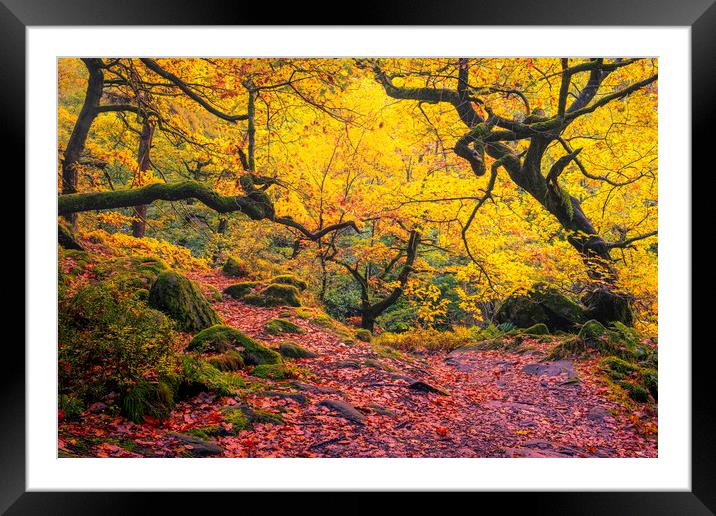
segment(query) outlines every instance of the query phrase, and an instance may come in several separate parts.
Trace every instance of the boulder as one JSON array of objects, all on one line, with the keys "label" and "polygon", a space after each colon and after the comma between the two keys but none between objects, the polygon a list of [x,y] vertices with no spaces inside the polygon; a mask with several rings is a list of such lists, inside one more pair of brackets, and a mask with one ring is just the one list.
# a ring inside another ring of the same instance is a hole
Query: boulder
[{"label": "boulder", "polygon": [[222,268],[223,273],[228,276],[233,277],[244,277],[248,275],[249,271],[247,265],[243,261],[236,259],[230,256],[225,263]]},{"label": "boulder", "polygon": [[241,299],[245,303],[257,306],[269,307],[278,306],[301,306],[298,289],[292,285],[278,284],[270,284],[264,289],[258,292],[245,294]]},{"label": "boulder", "polygon": [[298,325],[286,319],[280,318],[276,318],[267,322],[264,327],[265,332],[271,335],[278,336],[286,333],[297,334],[301,334],[306,333],[304,329]]},{"label": "boulder", "polygon": [[198,331],[222,323],[221,319],[194,283],[187,278],[173,271],[168,271],[160,274],[150,289],[148,300],[149,306],[165,313],[175,320],[180,330],[189,332]]},{"label": "boulder", "polygon": [[223,449],[215,444],[191,435],[170,432],[168,435],[181,442],[187,448],[187,453],[193,457],[205,457],[223,455]]},{"label": "boulder", "polygon": [[187,348],[188,350],[201,353],[210,352],[223,353],[231,351],[237,351],[246,365],[276,364],[282,362],[279,354],[251,338],[234,328],[223,325],[217,325],[200,332],[191,340]]},{"label": "boulder", "polygon": [[303,291],[307,288],[307,283],[304,281],[292,275],[285,274],[274,277],[271,281],[271,283],[276,284],[282,284],[291,285],[297,288],[298,290]]},{"label": "boulder", "polygon": [[631,298],[626,294],[612,291],[606,288],[597,288],[588,292],[583,296],[582,301],[586,308],[586,316],[590,319],[594,319],[606,325],[613,322],[619,322],[629,326],[633,324],[634,320],[634,315],[631,306]]},{"label": "boulder", "polygon": [[318,403],[318,406],[323,406],[336,413],[342,417],[350,421],[361,424],[365,421],[366,417],[354,407],[345,401],[339,400],[324,400]]},{"label": "boulder", "polygon": [[497,324],[511,323],[518,328],[530,328],[543,323],[551,331],[565,331],[573,330],[575,325],[586,320],[584,308],[564,295],[556,289],[549,287],[537,286],[526,294],[515,294],[504,300],[496,309],[493,321]]},{"label": "boulder", "polygon": [[317,354],[307,350],[297,344],[290,342],[282,342],[279,346],[279,353],[285,358],[301,359],[304,358],[314,358],[318,356]]},{"label": "boulder", "polygon": [[249,281],[245,282],[240,282],[229,286],[225,288],[223,292],[232,298],[237,300],[241,300],[245,296],[253,291],[256,287],[260,286],[258,282],[252,282]]}]

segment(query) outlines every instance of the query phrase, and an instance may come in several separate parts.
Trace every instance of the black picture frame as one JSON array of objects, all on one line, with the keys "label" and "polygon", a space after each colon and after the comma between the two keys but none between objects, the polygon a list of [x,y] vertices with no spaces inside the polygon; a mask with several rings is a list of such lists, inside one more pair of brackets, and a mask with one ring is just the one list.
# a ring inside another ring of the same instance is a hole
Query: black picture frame
[{"label": "black picture frame", "polygon": [[[19,157],[12,171],[24,170],[24,155],[17,150],[25,147],[25,30],[27,26],[70,25],[276,25],[303,23],[313,25],[414,25],[691,26],[692,60],[692,168],[712,174],[712,159],[708,154],[713,146],[716,81],[716,4],[711,0],[609,0],[577,2],[573,0],[450,1],[372,2],[323,6],[299,3],[277,5],[206,0],[0,0],[0,126],[3,130],[4,157]],[[557,514],[713,514],[716,509],[716,469],[713,439],[716,434],[712,362],[708,359],[712,339],[702,341],[692,338],[692,490],[688,492],[488,493],[450,494],[451,506],[470,496],[469,504],[484,503],[489,496],[512,510]],[[15,343],[4,342],[3,360],[14,365],[5,367],[0,378],[0,415],[2,434],[0,441],[0,510],[9,514],[127,514],[146,512],[148,500],[163,503],[163,512],[189,509],[192,501],[200,504],[235,503],[238,496],[243,507],[266,498],[268,494],[202,494],[189,500],[186,493],[73,493],[25,492],[25,351]],[[344,494],[339,502],[326,494],[294,493],[285,500],[271,495],[272,513],[284,502],[294,507],[354,513],[372,511],[376,503],[360,493]],[[424,493],[415,493],[403,502],[403,511],[424,505]],[[709,304],[700,309],[694,301],[692,321],[708,320]],[[16,173],[17,189],[26,189]],[[693,177],[687,169],[683,171],[685,182]],[[668,344],[688,346],[688,342]],[[701,219],[692,214],[694,223]],[[700,205],[694,197],[692,206]]]}]

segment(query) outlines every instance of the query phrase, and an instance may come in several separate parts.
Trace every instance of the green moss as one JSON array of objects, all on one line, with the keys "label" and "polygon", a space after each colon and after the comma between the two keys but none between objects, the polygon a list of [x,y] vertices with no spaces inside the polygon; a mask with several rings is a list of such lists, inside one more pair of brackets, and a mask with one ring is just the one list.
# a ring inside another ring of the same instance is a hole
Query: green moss
[{"label": "green moss", "polygon": [[585,321],[584,309],[578,304],[564,295],[557,289],[536,284],[527,294],[514,294],[505,299],[497,308],[493,319],[496,324],[503,324],[509,322],[520,328],[527,328],[540,323],[546,324],[551,331],[571,329],[575,324]]},{"label": "green moss", "polygon": [[316,310],[306,307],[299,307],[294,310],[294,315],[302,319],[306,320],[311,318],[317,315]]},{"label": "green moss", "polygon": [[548,327],[543,323],[539,323],[523,330],[524,334],[533,336],[550,335]]},{"label": "green moss", "polygon": [[247,405],[243,405],[228,408],[224,412],[224,422],[232,424],[232,433],[237,434],[239,431],[251,428],[255,424],[283,424],[283,417],[279,414],[272,413],[267,411],[257,410]]},{"label": "green moss", "polygon": [[175,272],[162,272],[150,290],[148,302],[150,306],[165,313],[175,320],[179,329],[183,331],[197,331],[223,322],[202,294],[194,283],[185,277]]},{"label": "green moss", "polygon": [[307,283],[304,281],[295,277],[296,276],[285,274],[287,275],[281,275],[274,277],[271,281],[271,283],[276,284],[284,284],[291,285],[295,287],[301,291],[304,291],[307,287]]},{"label": "green moss", "polygon": [[293,306],[297,307],[301,306],[298,289],[292,285],[270,284],[264,290],[252,291],[242,294],[239,299],[243,302],[250,305],[266,307],[281,306]]},{"label": "green moss", "polygon": [[243,358],[239,352],[234,349],[218,355],[211,356],[206,358],[207,362],[219,370],[224,372],[231,371],[236,371],[242,369],[244,366],[244,362]]},{"label": "green moss", "polygon": [[243,277],[249,275],[249,269],[246,263],[241,260],[237,259],[233,257],[229,257],[225,263],[222,268],[223,273],[231,277]]},{"label": "green moss", "polygon": [[235,394],[246,385],[243,378],[230,372],[223,372],[207,362],[207,361],[187,354],[183,359],[182,365],[181,390],[188,395],[203,391],[212,392],[226,396]]},{"label": "green moss", "polygon": [[299,345],[295,343],[289,342],[282,342],[279,346],[279,353],[285,358],[301,359],[304,358],[314,358],[318,355],[305,349]]},{"label": "green moss", "polygon": [[221,291],[212,285],[207,285],[207,289],[209,293],[207,297],[209,301],[214,302],[219,302],[223,300],[223,295]]},{"label": "green moss", "polygon": [[365,329],[358,329],[360,330],[356,330],[355,335],[357,339],[362,341],[365,342],[371,342],[372,338],[372,334],[369,330]]},{"label": "green moss", "polygon": [[232,424],[232,431],[237,434],[240,430],[249,429],[250,423],[243,410],[239,407],[233,408],[233,407],[224,411],[224,422]]},{"label": "green moss", "polygon": [[657,370],[648,368],[641,371],[641,381],[644,386],[654,398],[656,400],[658,400],[658,375]]},{"label": "green moss", "polygon": [[298,372],[296,369],[282,364],[266,364],[255,366],[251,373],[254,376],[261,378],[275,380],[279,380],[291,378],[295,378]]},{"label": "green moss", "polygon": [[286,333],[297,334],[302,334],[306,331],[298,325],[288,320],[280,318],[276,318],[267,322],[264,328],[265,332],[269,334],[278,336]]},{"label": "green moss", "polygon": [[638,366],[632,363],[626,361],[616,356],[611,356],[602,360],[600,364],[603,368],[625,375],[631,372],[635,372],[639,370]]},{"label": "green moss", "polygon": [[241,300],[251,292],[257,287],[260,286],[258,282],[247,281],[237,283],[225,288],[223,292],[233,298],[237,300]]},{"label": "green moss", "polygon": [[648,392],[646,388],[639,384],[626,381],[622,381],[618,383],[626,392],[629,397],[633,400],[639,403],[646,403],[648,400]]},{"label": "green moss", "polygon": [[128,388],[122,395],[120,399],[123,415],[137,423],[143,423],[146,415],[161,420],[168,418],[174,406],[174,394],[170,386],[163,382],[152,383],[148,382],[140,382]]},{"label": "green moss", "polygon": [[252,339],[236,329],[225,325],[216,325],[203,330],[194,336],[187,346],[187,350],[202,353],[209,352],[222,353],[234,349],[241,346],[251,348],[259,344]]},{"label": "green moss", "polygon": [[590,320],[585,323],[581,328],[578,334],[579,338],[588,343],[594,342],[606,335],[607,331],[605,327],[599,322],[595,320]]}]

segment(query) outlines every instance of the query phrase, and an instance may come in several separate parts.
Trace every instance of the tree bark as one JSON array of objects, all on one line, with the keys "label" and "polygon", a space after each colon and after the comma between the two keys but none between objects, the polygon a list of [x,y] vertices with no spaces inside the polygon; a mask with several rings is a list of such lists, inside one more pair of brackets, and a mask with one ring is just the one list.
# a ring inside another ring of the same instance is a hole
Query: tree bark
[{"label": "tree bark", "polygon": [[[61,194],[73,194],[77,192],[78,184],[78,164],[92,124],[98,113],[97,109],[102,95],[104,84],[104,76],[101,59],[91,58],[82,59],[89,73],[85,98],[78,118],[65,149],[61,166],[62,182]],[[65,217],[73,229],[76,229],[76,213],[69,213]]]},{"label": "tree bark", "polygon": [[[137,162],[138,164],[138,170],[134,186],[140,187],[144,185],[143,171],[144,172],[150,169],[150,153],[154,131],[154,126],[146,116],[143,121],[142,131],[139,141]],[[148,206],[147,203],[134,207],[134,212],[135,218],[132,223],[132,232],[134,237],[141,238],[144,236],[146,227],[146,218]]]},{"label": "tree bark", "polygon": [[[404,289],[410,274],[412,272],[414,262],[417,256],[417,252],[420,241],[420,234],[415,230],[411,230],[406,251],[406,260],[397,278],[399,284],[383,299],[375,303],[371,304],[369,300],[368,287],[368,281],[362,277],[358,281],[361,287],[361,328],[373,331],[376,319],[391,306],[397,302]],[[356,269],[349,270],[353,273],[355,278],[357,273],[360,276]]]}]

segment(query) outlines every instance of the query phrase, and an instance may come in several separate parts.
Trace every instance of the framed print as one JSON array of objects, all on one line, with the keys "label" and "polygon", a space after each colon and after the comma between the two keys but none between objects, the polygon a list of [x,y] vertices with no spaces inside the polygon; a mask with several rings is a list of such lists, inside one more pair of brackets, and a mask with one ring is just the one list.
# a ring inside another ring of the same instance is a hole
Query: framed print
[{"label": "framed print", "polygon": [[156,5],[38,1],[2,5],[7,155],[24,156],[26,204],[26,348],[10,349],[4,378],[3,507],[11,513],[127,511],[149,492],[194,491],[260,496],[252,491],[344,491],[354,513],[368,506],[362,491],[458,491],[494,497],[511,490],[527,511],[538,502],[559,511],[710,514],[715,508],[709,349],[692,336],[692,237],[692,199],[692,163],[710,147],[716,10],[709,1],[604,3],[594,12],[562,2],[503,4],[484,9],[466,5],[356,6],[358,25],[317,25],[303,10],[247,15],[221,3]]}]

